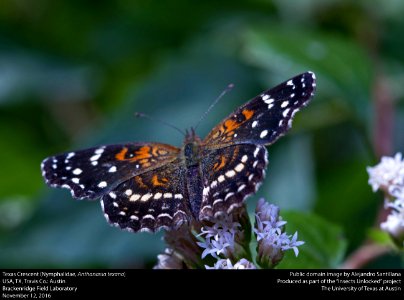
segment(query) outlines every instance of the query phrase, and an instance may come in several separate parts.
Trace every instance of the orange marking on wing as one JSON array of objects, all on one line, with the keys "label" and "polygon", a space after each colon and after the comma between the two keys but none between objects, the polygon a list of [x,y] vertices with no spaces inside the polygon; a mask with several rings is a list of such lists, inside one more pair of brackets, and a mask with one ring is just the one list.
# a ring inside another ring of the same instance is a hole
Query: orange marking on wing
[{"label": "orange marking on wing", "polygon": [[238,123],[236,120],[230,119],[225,121],[224,125],[226,128],[224,132],[225,133],[227,133],[233,131],[239,127],[242,123]]},{"label": "orange marking on wing", "polygon": [[249,110],[245,109],[242,112],[242,113],[245,117],[246,118],[244,122],[241,123],[243,123],[248,120],[252,118],[251,117],[254,115],[254,111],[253,110]]},{"label": "orange marking on wing", "polygon": [[115,158],[118,160],[125,160],[125,156],[128,150],[128,148],[124,147],[120,152],[115,155]]},{"label": "orange marking on wing", "polygon": [[152,178],[152,182],[153,186],[165,186],[165,185],[168,180],[167,178],[162,178],[160,182],[157,175],[154,175]]},{"label": "orange marking on wing", "polygon": [[213,169],[215,171],[217,171],[221,169],[225,166],[226,162],[226,158],[222,155],[220,158],[221,161],[219,162],[221,163],[217,162],[215,163]]},{"label": "orange marking on wing", "polygon": [[141,177],[139,176],[135,176],[134,179],[137,184],[142,188],[148,189],[148,186],[144,184]]},{"label": "orange marking on wing", "polygon": [[152,155],[156,157],[157,155],[158,157],[158,152],[159,148],[157,147],[151,147],[151,149]]},{"label": "orange marking on wing", "polygon": [[135,161],[139,160],[146,159],[150,158],[152,155],[150,153],[151,147],[147,146],[144,146],[134,153],[136,154],[131,160]]}]

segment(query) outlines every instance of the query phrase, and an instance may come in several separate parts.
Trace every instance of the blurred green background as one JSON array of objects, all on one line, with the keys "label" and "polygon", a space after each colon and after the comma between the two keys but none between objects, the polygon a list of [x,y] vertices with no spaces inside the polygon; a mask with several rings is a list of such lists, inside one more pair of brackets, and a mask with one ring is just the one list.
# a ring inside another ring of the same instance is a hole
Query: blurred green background
[{"label": "blurred green background", "polygon": [[[225,1],[131,1],[127,0],[103,1],[2,0],[0,4],[0,217],[0,267],[152,267],[163,248],[162,234],[131,234],[109,226],[105,221],[98,201],[74,201],[68,191],[48,188],[41,177],[40,163],[45,157],[61,152],[109,143],[132,141],[157,141],[181,146],[183,137],[173,130],[158,123],[134,118],[133,113],[139,111],[170,122],[183,129],[193,126],[209,105],[230,82],[236,86],[212,111],[200,126],[198,134],[202,136],[238,106],[262,91],[306,70],[314,71],[318,78],[316,96],[308,107],[298,114],[289,134],[268,149],[270,162],[266,179],[259,192],[248,201],[252,209],[259,196],[278,204],[288,221],[288,231],[299,230],[299,238],[306,241],[298,258],[288,255],[280,267],[336,268],[368,238],[370,228],[375,225],[383,196],[371,192],[365,166],[374,165],[381,154],[391,154],[404,149],[404,1],[277,0]],[[403,267],[398,254],[390,253],[370,263],[367,267]]]}]

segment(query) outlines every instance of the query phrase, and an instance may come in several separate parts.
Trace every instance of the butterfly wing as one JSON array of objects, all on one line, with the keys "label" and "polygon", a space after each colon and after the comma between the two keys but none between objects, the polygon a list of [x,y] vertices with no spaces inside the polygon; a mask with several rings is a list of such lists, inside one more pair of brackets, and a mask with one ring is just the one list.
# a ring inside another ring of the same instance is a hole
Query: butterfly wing
[{"label": "butterfly wing", "polygon": [[210,132],[203,142],[204,146],[211,149],[226,147],[233,144],[248,143],[263,145],[268,145],[273,143],[290,129],[294,115],[303,107],[305,107],[314,94],[316,84],[314,72],[306,72],[295,77],[271,89],[267,90],[240,107],[226,118]]},{"label": "butterfly wing", "polygon": [[217,214],[222,212],[229,213],[234,209],[242,205],[244,199],[258,189],[259,184],[263,181],[267,164],[267,151],[265,146],[259,145],[245,144],[243,145],[235,145],[211,151],[205,155],[202,161],[202,171],[204,178],[204,186],[199,219],[208,219],[211,217],[217,217]]},{"label": "butterfly wing", "polygon": [[169,145],[153,143],[130,143],[122,145],[110,145],[87,149],[75,152],[71,152],[46,158],[41,164],[42,174],[47,184],[54,187],[68,188],[71,192],[73,197],[79,199],[94,199],[99,197],[118,186],[118,185],[132,177],[165,165],[173,161],[177,158],[180,149]]},{"label": "butterfly wing", "polygon": [[105,216],[109,222],[116,226],[133,232],[142,231],[149,231],[154,232],[161,228],[176,228],[185,222],[189,222],[189,217],[192,216],[187,205],[189,201],[185,184],[185,174],[186,170],[178,159],[168,164],[135,176],[123,182],[102,197],[101,203]]},{"label": "butterfly wing", "polygon": [[265,146],[273,143],[290,129],[295,113],[307,104],[314,94],[316,84],[314,72],[306,72],[262,93],[239,108],[225,119],[209,133],[202,143],[204,147],[204,151],[202,163],[203,182],[204,186],[200,214],[200,219],[206,219],[224,212],[229,213],[235,208],[242,205],[245,198],[256,191],[259,185],[263,181],[267,164],[267,152]]}]

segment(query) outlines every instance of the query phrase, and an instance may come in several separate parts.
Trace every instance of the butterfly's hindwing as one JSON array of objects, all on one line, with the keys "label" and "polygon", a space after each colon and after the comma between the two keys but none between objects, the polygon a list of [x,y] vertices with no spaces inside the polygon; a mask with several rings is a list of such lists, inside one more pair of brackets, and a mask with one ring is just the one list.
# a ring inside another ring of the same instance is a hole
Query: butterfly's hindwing
[{"label": "butterfly's hindwing", "polygon": [[202,144],[208,148],[217,148],[224,147],[230,144],[245,143],[249,143],[261,145],[267,145],[273,143],[290,129],[294,115],[304,106],[307,104],[313,95],[316,86],[314,73],[310,72],[306,72],[262,93],[239,108],[224,120],[210,132]]},{"label": "butterfly's hindwing", "polygon": [[63,154],[47,158],[41,164],[42,174],[48,184],[53,187],[60,187],[70,189],[73,197],[79,199],[87,198],[92,199],[98,198],[124,181],[138,174],[169,163],[175,159],[180,149],[164,144],[148,143],[131,143],[133,144],[112,145],[104,146],[73,152]]},{"label": "butterfly's hindwing", "polygon": [[222,213],[230,214],[236,208],[241,206],[246,197],[256,191],[259,185],[263,181],[265,174],[265,169],[267,165],[267,152],[265,146],[246,144],[241,144],[215,150],[205,155],[202,161],[202,169],[204,185],[202,201],[199,217],[200,220],[212,218]]},{"label": "butterfly's hindwing", "polygon": [[135,176],[124,182],[103,196],[101,202],[105,216],[109,222],[121,228],[135,232],[140,231],[149,231],[153,232],[161,228],[176,228],[183,223],[188,221],[191,216],[187,205],[188,201],[185,184],[185,168],[177,161],[154,170]]}]

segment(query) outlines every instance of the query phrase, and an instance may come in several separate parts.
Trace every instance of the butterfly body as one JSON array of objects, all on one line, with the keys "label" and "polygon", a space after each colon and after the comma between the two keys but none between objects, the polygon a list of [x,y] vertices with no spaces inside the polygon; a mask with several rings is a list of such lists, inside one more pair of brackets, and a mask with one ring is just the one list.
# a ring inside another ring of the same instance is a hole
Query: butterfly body
[{"label": "butterfly body", "polygon": [[93,199],[100,198],[105,217],[112,224],[131,231],[155,231],[161,228],[173,229],[192,220],[204,220],[225,213],[230,213],[236,208],[242,205],[247,196],[254,193],[265,177],[265,170],[268,163],[266,145],[272,144],[290,128],[294,114],[302,107],[306,105],[314,93],[315,85],[314,73],[306,72],[291,79],[270,90],[264,92],[237,109],[214,128],[203,140],[198,137],[193,129],[187,131],[182,148],[160,143],[132,143],[102,146],[63,154],[47,158],[42,163],[42,173],[47,183],[53,187],[69,188],[73,197],[79,199]]}]

